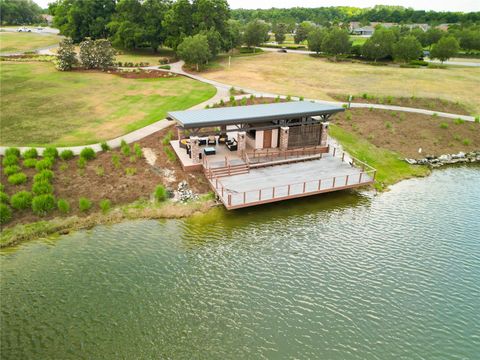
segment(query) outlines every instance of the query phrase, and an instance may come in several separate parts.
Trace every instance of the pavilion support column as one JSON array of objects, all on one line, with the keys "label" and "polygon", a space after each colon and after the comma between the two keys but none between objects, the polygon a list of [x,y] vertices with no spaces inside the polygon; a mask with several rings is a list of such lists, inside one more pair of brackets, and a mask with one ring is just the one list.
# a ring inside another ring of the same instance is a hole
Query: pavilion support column
[{"label": "pavilion support column", "polygon": [[243,158],[243,155],[246,149],[246,133],[245,131],[241,131],[237,133],[237,151]]},{"label": "pavilion support column", "polygon": [[184,134],[184,129],[179,126],[177,128],[177,132],[178,140],[181,140],[183,138]]},{"label": "pavilion support column", "polygon": [[227,126],[225,125],[221,125],[220,128],[220,133],[222,134],[226,134],[227,128]]},{"label": "pavilion support column", "polygon": [[195,163],[200,163],[200,152],[199,137],[197,136],[195,136],[190,138],[191,152],[191,158],[194,164]]},{"label": "pavilion support column", "polygon": [[280,150],[285,151],[288,149],[289,135],[289,127],[288,127],[285,126],[280,128],[280,132],[279,145]]},{"label": "pavilion support column", "polygon": [[320,142],[320,146],[327,146],[328,144],[328,131],[329,123],[327,122],[325,122],[320,125],[322,126],[321,133]]}]

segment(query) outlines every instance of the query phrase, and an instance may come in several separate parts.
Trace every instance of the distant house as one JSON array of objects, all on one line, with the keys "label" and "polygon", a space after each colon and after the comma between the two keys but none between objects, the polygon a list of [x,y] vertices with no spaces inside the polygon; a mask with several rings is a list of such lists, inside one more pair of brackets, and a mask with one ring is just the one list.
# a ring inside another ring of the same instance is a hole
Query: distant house
[{"label": "distant house", "polygon": [[41,14],[41,18],[48,24],[48,26],[52,25],[53,21],[53,16],[48,14]]},{"label": "distant house", "polygon": [[402,25],[412,30],[416,28],[419,28],[425,32],[429,30],[430,26],[431,25],[419,23],[413,23],[415,24],[410,24]]},{"label": "distant house", "polygon": [[448,31],[450,24],[441,24],[435,27],[440,30],[447,32],[445,31]]},{"label": "distant house", "polygon": [[369,36],[373,35],[375,28],[372,26],[363,26],[365,27],[360,27],[353,30],[352,32],[354,35]]}]

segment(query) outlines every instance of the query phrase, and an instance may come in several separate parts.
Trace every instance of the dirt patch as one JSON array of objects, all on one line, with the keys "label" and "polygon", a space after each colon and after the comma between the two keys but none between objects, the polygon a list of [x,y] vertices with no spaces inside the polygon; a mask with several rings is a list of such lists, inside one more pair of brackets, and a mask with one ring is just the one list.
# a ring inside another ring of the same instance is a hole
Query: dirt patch
[{"label": "dirt patch", "polygon": [[[376,96],[367,94],[352,96],[352,102],[374,104],[379,104],[401,106],[406,107],[426,109],[434,111],[451,113],[463,115],[471,115],[466,105],[460,103],[442,99],[434,98],[421,98],[413,96],[411,97]],[[329,96],[336,100],[348,103],[350,95],[344,94],[340,94],[328,93]]]},{"label": "dirt patch", "polygon": [[[332,122],[348,131],[353,132],[365,138],[376,146],[397,152],[405,157],[414,158],[422,158],[426,155],[440,155],[457,153],[461,151],[466,152],[480,149],[480,123],[466,122],[435,116],[430,116],[419,114],[399,112],[375,109],[352,109],[336,115],[332,118]],[[421,147],[422,153],[418,154]]]},{"label": "dirt patch", "polygon": [[106,73],[115,75],[119,76],[123,78],[134,79],[162,78],[169,78],[173,77],[182,76],[168,71],[160,70],[149,70],[135,69],[131,70],[111,69],[103,71],[99,70],[91,69],[76,68],[71,71],[77,72],[92,73]]},{"label": "dirt patch", "polygon": [[[164,150],[162,139],[172,128],[168,128],[147,137],[138,142],[142,148],[148,148],[150,162],[155,155],[156,159],[154,166],[150,165],[144,157],[137,159],[133,156],[124,156],[119,149],[97,154],[96,159],[89,161],[84,169],[79,169],[77,164],[78,156],[71,160],[65,161],[58,159],[53,167],[54,175],[53,186],[56,199],[63,198],[70,202],[71,210],[68,216],[76,215],[82,217],[99,210],[99,201],[105,199],[109,199],[113,205],[127,204],[139,199],[150,199],[151,195],[158,184],[162,184],[171,190],[175,189],[182,180],[186,180],[193,191],[200,194],[207,193],[209,189],[208,184],[202,172],[190,174],[185,173],[177,160],[173,161],[169,160]],[[13,220],[6,225],[10,227],[20,223],[28,223],[45,219],[64,216],[57,210],[44,217],[35,216],[30,209],[23,211],[13,211]],[[9,184],[1,169],[1,183],[5,185],[5,192],[10,196],[21,190],[31,191],[33,176],[37,173],[35,169],[21,167],[22,171],[28,176],[27,184],[16,186]],[[91,210],[85,213],[80,211],[78,204],[80,197],[85,197],[92,201],[93,205]],[[118,157],[120,165],[115,167],[112,157]],[[127,171],[132,174],[127,176]]]}]

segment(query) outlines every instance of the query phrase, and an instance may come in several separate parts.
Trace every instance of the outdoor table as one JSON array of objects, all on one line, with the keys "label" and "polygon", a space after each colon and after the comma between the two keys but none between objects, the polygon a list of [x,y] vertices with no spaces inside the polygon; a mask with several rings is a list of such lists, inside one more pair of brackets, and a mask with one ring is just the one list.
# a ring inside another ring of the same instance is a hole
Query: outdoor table
[{"label": "outdoor table", "polygon": [[216,153],[216,151],[214,147],[208,147],[204,148],[204,151],[205,155],[215,155]]}]

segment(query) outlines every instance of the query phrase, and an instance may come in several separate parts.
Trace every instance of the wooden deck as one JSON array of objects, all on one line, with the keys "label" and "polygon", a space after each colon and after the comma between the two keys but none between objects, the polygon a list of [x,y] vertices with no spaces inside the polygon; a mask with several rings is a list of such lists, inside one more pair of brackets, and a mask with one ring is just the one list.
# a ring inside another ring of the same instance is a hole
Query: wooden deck
[{"label": "wooden deck", "polygon": [[262,167],[249,167],[248,171],[230,175],[223,173],[218,175],[214,173],[206,173],[212,188],[216,193],[227,209],[234,209],[318,194],[323,193],[368,185],[374,182],[376,170],[364,163],[349,157],[343,152],[339,153],[336,149],[330,152],[320,155],[311,154],[288,161],[284,164],[279,163],[280,159],[273,159],[269,162],[262,163]]}]

